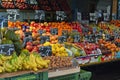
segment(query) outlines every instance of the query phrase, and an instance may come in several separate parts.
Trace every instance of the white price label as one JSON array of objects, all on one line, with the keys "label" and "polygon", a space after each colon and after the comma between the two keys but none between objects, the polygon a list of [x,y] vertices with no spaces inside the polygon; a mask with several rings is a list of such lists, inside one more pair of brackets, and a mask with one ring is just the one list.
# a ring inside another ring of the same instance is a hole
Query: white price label
[{"label": "white price label", "polygon": [[35,10],[36,15],[35,13],[35,19],[44,20],[45,20],[45,12],[42,10]]},{"label": "white price label", "polygon": [[56,16],[57,14],[56,19],[58,20],[62,20],[60,21],[65,20],[66,16],[67,17],[64,11],[56,11]]},{"label": "white price label", "polygon": [[8,20],[17,20],[19,17],[19,10],[17,9],[7,9],[8,16]]}]

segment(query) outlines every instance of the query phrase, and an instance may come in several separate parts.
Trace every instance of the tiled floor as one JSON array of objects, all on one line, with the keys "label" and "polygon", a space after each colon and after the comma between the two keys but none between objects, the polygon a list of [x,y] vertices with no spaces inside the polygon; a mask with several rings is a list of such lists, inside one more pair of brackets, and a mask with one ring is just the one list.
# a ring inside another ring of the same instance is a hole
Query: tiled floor
[{"label": "tiled floor", "polygon": [[120,61],[116,61],[116,62],[102,64],[98,65],[94,65],[85,67],[82,67],[82,69],[87,70],[92,72],[92,79],[90,80],[120,80]]}]

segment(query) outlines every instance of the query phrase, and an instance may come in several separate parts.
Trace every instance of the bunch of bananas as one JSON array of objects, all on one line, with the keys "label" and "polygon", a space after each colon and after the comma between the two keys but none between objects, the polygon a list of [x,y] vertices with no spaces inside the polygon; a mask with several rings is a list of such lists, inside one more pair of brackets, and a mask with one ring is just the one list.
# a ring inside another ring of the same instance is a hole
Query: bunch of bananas
[{"label": "bunch of bananas", "polygon": [[23,69],[26,70],[31,70],[38,71],[39,69],[48,68],[48,66],[50,62],[49,60],[44,60],[37,54],[30,54],[30,56],[27,56],[23,61]]},{"label": "bunch of bananas", "polygon": [[30,54],[29,52],[29,55],[25,53],[28,51],[25,50],[23,51],[22,51],[21,55],[17,56],[15,52],[10,56],[5,56],[0,54],[0,73],[9,72],[10,73],[11,72],[15,72],[21,70],[32,70],[36,71],[40,70],[44,68],[48,68],[48,66],[50,62],[50,60],[43,60],[39,54],[37,53],[32,53]]}]

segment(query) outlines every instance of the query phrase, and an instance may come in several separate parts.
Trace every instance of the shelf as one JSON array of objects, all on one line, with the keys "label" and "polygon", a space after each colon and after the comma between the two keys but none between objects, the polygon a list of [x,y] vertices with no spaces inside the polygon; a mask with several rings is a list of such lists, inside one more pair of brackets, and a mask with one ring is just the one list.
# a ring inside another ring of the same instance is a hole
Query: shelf
[{"label": "shelf", "polygon": [[71,74],[80,72],[80,67],[75,67],[77,68],[73,68],[62,70],[60,70],[52,72],[48,72],[48,78],[51,78],[61,76]]},{"label": "shelf", "polygon": [[114,60],[109,60],[101,62],[96,62],[85,64],[80,64],[80,67],[90,66],[95,65],[104,64],[105,63],[109,63],[117,61],[120,61],[120,59],[112,59]]}]

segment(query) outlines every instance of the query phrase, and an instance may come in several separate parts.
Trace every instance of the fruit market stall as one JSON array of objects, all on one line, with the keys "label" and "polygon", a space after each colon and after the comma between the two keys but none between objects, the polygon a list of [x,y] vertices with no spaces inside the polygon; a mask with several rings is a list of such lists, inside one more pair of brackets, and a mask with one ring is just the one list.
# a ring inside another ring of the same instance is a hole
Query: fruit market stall
[{"label": "fruit market stall", "polygon": [[[9,20],[8,25],[10,27],[6,28],[0,28],[1,31],[0,36],[1,43],[0,44],[0,67],[0,78],[5,79],[9,79],[11,78],[16,80],[17,78],[19,79],[26,78],[30,79],[35,78],[40,78],[43,80],[47,80],[48,75],[46,74],[52,71],[53,72],[57,72],[57,70],[62,71],[67,70],[65,71],[74,69],[78,71],[74,73],[77,75],[74,75],[76,79],[77,80],[78,80],[78,76],[77,72],[78,72],[79,72],[78,68],[75,68],[78,66],[73,59],[73,55],[71,51],[66,48],[65,47],[63,43],[65,42],[67,38],[66,37],[68,36],[64,36],[70,32],[72,28],[70,27],[68,23],[62,22],[64,23],[53,23],[49,24],[45,22],[46,23],[39,23],[31,22],[30,26],[27,22],[10,22]],[[62,30],[67,33],[64,33],[66,34],[60,33],[58,35],[58,30],[59,32],[57,25],[62,26],[63,24],[67,26],[65,28],[61,27],[61,31]],[[44,78],[44,76],[39,77],[39,73],[46,75],[47,76],[46,78]],[[69,74],[74,74],[72,73],[66,73],[66,75]],[[53,25],[53,28],[50,27],[50,25]],[[11,46],[5,46],[7,45],[13,45]],[[31,75],[34,77],[29,77]],[[74,36],[75,35],[71,36],[74,37]],[[69,31],[64,31],[67,30]],[[77,34],[79,33],[74,33]],[[73,41],[75,40],[70,40]],[[42,79],[43,77],[44,79]],[[42,28],[43,27],[45,28]]]},{"label": "fruit market stall", "polygon": [[[8,27],[4,27],[0,28],[0,57],[0,73],[2,74],[13,73],[19,71],[24,71],[28,70],[28,72],[31,71],[38,72],[39,70],[43,71],[45,69],[49,70],[48,71],[48,77],[51,75],[56,74],[56,78],[58,76],[63,76],[61,75],[57,75],[57,72],[61,72],[64,73],[64,69],[67,72],[67,70],[71,71],[70,70],[74,69],[78,71],[79,72],[78,68],[75,68],[79,66],[77,65],[83,66],[97,64],[119,60],[120,49],[119,46],[119,27],[115,24],[113,24],[117,22],[112,21],[109,23],[104,22],[97,24],[99,25],[91,24],[86,26],[81,24],[77,22],[63,22],[65,21],[59,22],[39,22],[31,21],[30,23],[26,22],[17,21],[13,22],[12,21],[8,21]],[[72,74],[72,73],[65,73],[66,75],[68,74]]]},{"label": "fruit market stall", "polygon": [[[80,67],[99,64],[111,62],[115,61],[120,60],[120,37],[119,33],[120,33],[119,25],[120,21],[118,20],[113,20],[110,22],[102,22],[96,25],[96,24],[85,25],[78,22],[69,22],[67,21],[68,17],[71,17],[71,13],[70,15],[71,10],[68,5],[66,0],[61,0],[57,2],[56,0],[2,0],[1,3],[0,8],[6,10],[8,8],[7,12],[10,18],[6,21],[6,18],[2,20],[8,22],[8,24],[3,22],[4,23],[0,28],[0,79],[7,80],[23,80],[21,79],[28,80],[37,80],[35,79],[42,80],[63,80],[67,79],[72,80],[78,80],[79,76],[79,72],[81,75],[86,73],[86,71],[80,72],[80,68]],[[27,21],[23,21],[27,19],[19,20],[18,21],[16,17],[13,21],[11,16],[17,16],[21,16],[19,11],[23,11],[27,12],[28,10],[30,11],[27,15],[28,16]],[[35,13],[35,18],[37,17],[37,19],[34,19],[30,20],[31,15],[29,14],[31,13]],[[90,78],[92,73],[88,72],[89,76],[88,77]],[[8,9],[16,9],[18,10],[10,10]],[[53,20],[54,16],[56,18]],[[36,20],[40,18],[38,21]],[[55,19],[58,18],[58,20]]]}]

